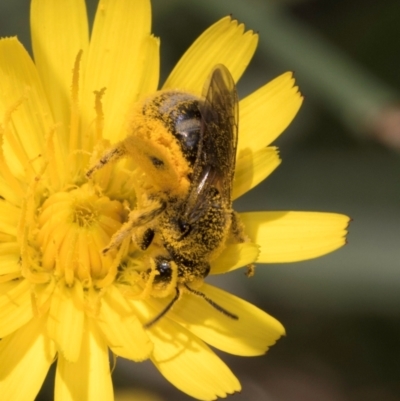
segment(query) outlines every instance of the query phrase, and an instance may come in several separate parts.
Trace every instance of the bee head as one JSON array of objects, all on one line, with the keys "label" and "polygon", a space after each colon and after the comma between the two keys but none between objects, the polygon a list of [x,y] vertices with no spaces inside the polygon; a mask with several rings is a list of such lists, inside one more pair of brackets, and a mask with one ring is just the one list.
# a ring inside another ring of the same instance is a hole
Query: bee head
[{"label": "bee head", "polygon": [[199,107],[201,99],[193,95],[178,91],[159,91],[133,108],[128,129],[128,134],[123,143],[127,152],[143,170],[155,188],[173,197],[181,198],[187,195],[190,185],[190,179],[197,153],[201,134],[200,130],[201,122]]},{"label": "bee head", "polygon": [[178,91],[163,91],[150,101],[143,106],[143,114],[161,121],[165,126],[167,130],[177,141],[181,148],[183,155],[192,167],[196,159],[201,133],[201,116],[199,108],[201,100],[199,97],[186,93]]}]

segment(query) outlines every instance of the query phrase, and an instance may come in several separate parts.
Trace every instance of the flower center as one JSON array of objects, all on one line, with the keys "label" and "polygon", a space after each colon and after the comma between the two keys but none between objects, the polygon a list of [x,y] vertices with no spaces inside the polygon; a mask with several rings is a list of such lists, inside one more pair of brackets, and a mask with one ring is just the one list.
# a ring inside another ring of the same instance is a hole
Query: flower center
[{"label": "flower center", "polygon": [[46,272],[51,272],[56,279],[64,278],[67,284],[73,284],[74,280],[79,279],[86,286],[91,286],[96,281],[104,279],[111,272],[114,259],[110,256],[103,256],[102,251],[109,242],[111,237],[121,226],[124,216],[123,206],[119,201],[111,200],[105,196],[98,196],[90,186],[86,184],[80,187],[67,192],[59,192],[52,195],[43,203],[38,219],[38,232],[36,238],[37,243],[42,254],[41,266]]},{"label": "flower center", "polygon": [[95,205],[88,202],[88,199],[79,199],[73,207],[72,214],[72,221],[80,227],[84,227],[88,229],[95,223],[98,217],[98,211],[95,206]]}]

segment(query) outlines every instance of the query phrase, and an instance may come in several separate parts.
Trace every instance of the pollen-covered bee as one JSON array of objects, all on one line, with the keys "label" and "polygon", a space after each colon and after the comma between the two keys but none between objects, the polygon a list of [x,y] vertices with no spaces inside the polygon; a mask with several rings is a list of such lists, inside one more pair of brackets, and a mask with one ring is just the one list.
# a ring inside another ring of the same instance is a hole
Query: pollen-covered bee
[{"label": "pollen-covered bee", "polygon": [[175,296],[162,313],[146,325],[151,325],[167,312],[178,299],[183,288],[200,296],[225,315],[237,320],[237,316],[223,308],[189,285],[205,278],[210,270],[210,261],[220,253],[227,239],[231,235],[242,241],[237,217],[233,210],[231,197],[235,164],[238,134],[238,99],[235,84],[229,71],[224,65],[216,65],[204,86],[202,98],[179,90],[159,91],[141,103],[134,111],[127,138],[105,154],[87,173],[88,177],[104,165],[123,156],[131,157],[146,177],[146,188],[141,191],[145,198],[140,207],[130,212],[128,221],[114,235],[104,252],[119,246],[127,236],[131,236],[140,249],[149,251],[152,256],[154,276],[152,285],[159,288],[168,287],[172,281],[176,292]]}]

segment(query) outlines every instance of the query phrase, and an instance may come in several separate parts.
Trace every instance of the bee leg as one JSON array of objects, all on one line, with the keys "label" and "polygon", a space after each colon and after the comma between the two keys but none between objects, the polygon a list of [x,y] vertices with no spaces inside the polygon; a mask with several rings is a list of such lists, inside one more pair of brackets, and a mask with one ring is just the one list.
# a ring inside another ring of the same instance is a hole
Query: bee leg
[{"label": "bee leg", "polygon": [[125,155],[126,153],[125,147],[121,144],[119,144],[102,155],[102,156],[98,162],[87,171],[86,176],[88,179],[92,176],[94,172],[100,169],[105,165],[111,162],[115,162],[116,161]]},{"label": "bee leg", "polygon": [[124,239],[130,235],[135,227],[139,227],[150,222],[160,214],[165,209],[166,205],[163,201],[163,203],[156,202],[144,209],[131,211],[129,215],[128,221],[124,223],[120,229],[113,235],[110,242],[108,246],[102,250],[103,255],[107,253],[112,249],[116,248],[122,243]]},{"label": "bee leg", "polygon": [[164,316],[167,314],[167,313],[179,299],[181,294],[181,293],[178,287],[176,287],[176,293],[174,297],[162,311],[151,320],[144,325],[144,328],[148,329],[152,326]]},{"label": "bee leg", "polygon": [[238,320],[240,318],[239,317],[221,306],[215,302],[211,299],[207,297],[204,293],[191,288],[186,284],[184,284],[184,287],[191,293],[202,298],[203,299],[218,311],[222,313],[224,315],[234,320]]}]

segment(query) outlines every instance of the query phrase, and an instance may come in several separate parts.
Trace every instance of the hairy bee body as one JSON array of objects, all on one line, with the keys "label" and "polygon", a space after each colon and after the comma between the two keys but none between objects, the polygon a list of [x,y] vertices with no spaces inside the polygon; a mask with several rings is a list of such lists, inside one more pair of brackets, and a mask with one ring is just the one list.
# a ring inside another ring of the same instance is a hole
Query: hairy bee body
[{"label": "hairy bee body", "polygon": [[232,232],[231,227],[236,217],[233,211],[231,197],[236,154],[238,123],[238,101],[234,81],[226,67],[219,65],[214,68],[204,87],[202,98],[179,90],[160,91],[148,98],[132,112],[132,121],[128,129],[130,134],[103,157],[88,173],[89,178],[98,168],[122,156],[130,156],[145,176],[143,188],[139,189],[137,210],[131,212],[129,219],[113,237],[105,252],[117,247],[129,235],[134,239],[140,248],[150,254],[154,261],[146,274],[156,269],[156,275],[152,274],[154,287],[166,289],[175,275],[176,297],[157,319],[167,311],[178,298],[181,286],[203,297],[215,307],[231,317],[233,316],[216,305],[202,294],[190,289],[189,284],[205,278],[210,270],[210,263],[222,250],[226,240]]},{"label": "hairy bee body", "polygon": [[181,220],[181,211],[184,205],[171,204],[164,214],[160,217],[160,230],[164,246],[170,255],[173,261],[177,263],[178,269],[178,282],[188,283],[193,281],[197,278],[205,278],[210,271],[209,262],[218,251],[229,232],[231,217],[230,211],[218,192],[215,188],[210,188],[207,192],[206,196],[207,200],[199,211],[194,224]]}]

